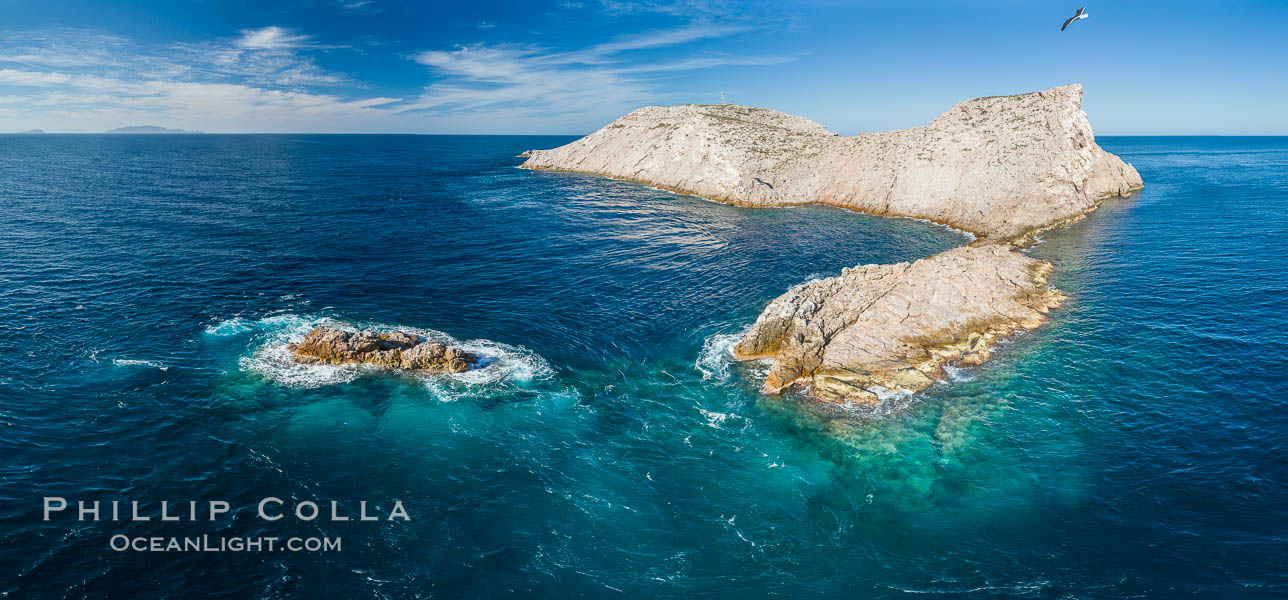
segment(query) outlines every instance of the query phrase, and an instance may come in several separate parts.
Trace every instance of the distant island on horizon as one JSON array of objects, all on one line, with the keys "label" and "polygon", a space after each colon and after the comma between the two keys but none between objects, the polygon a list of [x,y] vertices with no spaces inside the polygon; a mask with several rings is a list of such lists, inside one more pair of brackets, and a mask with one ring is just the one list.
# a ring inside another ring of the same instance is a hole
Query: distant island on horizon
[{"label": "distant island on horizon", "polygon": [[45,134],[46,132],[41,129],[31,129],[26,131],[14,132],[20,134]]},{"label": "distant island on horizon", "polygon": [[143,126],[131,126],[112,129],[104,132],[108,134],[198,134],[204,132],[198,131],[190,131],[178,129],[173,129],[156,126],[147,125]]}]

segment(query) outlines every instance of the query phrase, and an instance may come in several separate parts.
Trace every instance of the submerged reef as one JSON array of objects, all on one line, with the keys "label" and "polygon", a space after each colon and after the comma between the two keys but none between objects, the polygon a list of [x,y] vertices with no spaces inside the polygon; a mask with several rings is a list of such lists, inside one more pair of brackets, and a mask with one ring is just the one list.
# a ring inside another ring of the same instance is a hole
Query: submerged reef
[{"label": "submerged reef", "polygon": [[807,387],[818,401],[876,402],[881,391],[919,391],[942,377],[945,364],[978,364],[988,358],[994,342],[1016,331],[1038,327],[1064,297],[1046,284],[1051,265],[1017,252],[1038,234],[1081,218],[1107,197],[1124,196],[1144,185],[1135,168],[1097,146],[1089,123],[1081,108],[1082,88],[1076,84],[1033,93],[966,100],[920,128],[842,137],[807,119],[761,108],[733,105],[690,105],[641,108],[591,134],[559,148],[524,152],[523,168],[597,173],[722,202],[748,206],[830,205],[878,215],[922,218],[972,233],[978,238],[972,244],[909,263],[857,266],[838,276],[797,286],[770,303],[734,351],[736,359],[773,359],[764,390],[775,394],[795,385]]}]

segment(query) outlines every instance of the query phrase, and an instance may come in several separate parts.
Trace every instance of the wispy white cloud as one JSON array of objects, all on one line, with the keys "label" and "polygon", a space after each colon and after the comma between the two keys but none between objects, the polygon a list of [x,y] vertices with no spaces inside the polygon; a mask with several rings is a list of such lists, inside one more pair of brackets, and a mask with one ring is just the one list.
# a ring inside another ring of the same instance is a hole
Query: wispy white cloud
[{"label": "wispy white cloud", "polygon": [[438,110],[462,113],[484,109],[505,108],[518,111],[576,113],[605,104],[615,105],[648,95],[648,89],[639,83],[627,80],[609,70],[569,68],[568,63],[558,60],[548,60],[549,55],[539,48],[520,46],[470,46],[448,51],[425,52],[416,57],[416,61],[433,68],[443,77],[442,81],[429,87],[417,101],[401,110]]},{"label": "wispy white cloud", "polygon": [[379,4],[376,0],[335,0],[334,5],[343,12],[363,14],[376,14],[384,12],[384,7]]},{"label": "wispy white cloud", "polygon": [[240,31],[238,35],[200,43],[140,47],[125,39],[82,31],[61,30],[0,37],[0,96],[9,111],[0,130],[40,127],[51,130],[100,130],[132,123],[154,123],[191,129],[246,131],[406,130],[407,125],[382,106],[401,101],[391,97],[346,98],[334,93],[318,93],[316,86],[333,87],[350,84],[346,76],[325,71],[315,64],[311,54],[335,49],[294,30],[274,26]]},{"label": "wispy white cloud", "polygon": [[0,84],[6,84],[15,86],[42,87],[54,86],[64,84],[70,80],[69,76],[59,73],[53,73],[37,72],[5,68],[0,70]]},{"label": "wispy white cloud", "polygon": [[618,74],[658,73],[676,71],[697,70],[728,66],[761,66],[782,64],[795,60],[794,56],[779,56],[773,55],[744,57],[722,55],[718,56],[698,57],[669,62],[662,62],[643,65],[627,66],[616,70]]},{"label": "wispy white cloud", "polygon": [[603,56],[620,52],[677,45],[700,40],[726,37],[755,30],[754,26],[733,24],[727,25],[705,24],[696,24],[680,28],[652,31],[624,37],[612,42],[597,45],[590,48],[587,54]]},{"label": "wispy white cloud", "polygon": [[287,50],[307,45],[312,41],[309,36],[299,34],[291,30],[276,26],[269,26],[258,29],[245,29],[240,31],[241,37],[234,40],[233,45],[239,48],[254,50]]},{"label": "wispy white cloud", "polygon": [[193,44],[180,44],[175,46],[174,61],[192,70],[194,74],[214,77],[241,78],[258,85],[299,88],[312,85],[334,86],[347,81],[346,76],[321,69],[309,53],[334,50],[340,47],[319,44],[310,36],[280,26],[269,26],[261,28],[241,30],[238,37]]},{"label": "wispy white cloud", "polygon": [[64,68],[71,67],[112,67],[121,65],[121,55],[128,54],[129,41],[125,38],[79,29],[53,29],[44,31],[4,32],[0,38],[0,63],[14,63],[24,65]]},{"label": "wispy white cloud", "polygon": [[556,121],[562,116],[577,115],[584,121],[602,120],[643,104],[665,99],[642,75],[726,66],[778,64],[792,59],[780,56],[729,56],[714,53],[664,61],[630,61],[629,52],[684,45],[701,40],[724,38],[756,30],[753,26],[734,24],[692,24],[682,27],[632,35],[580,49],[557,52],[541,46],[511,44],[459,46],[451,50],[426,51],[415,55],[413,60],[430,68],[439,80],[427,87],[418,99],[399,108],[403,111],[422,111],[474,115],[505,111]]},{"label": "wispy white cloud", "polygon": [[54,131],[97,131],[128,124],[151,124],[210,131],[388,131],[505,132],[507,127],[531,131],[579,132],[645,103],[692,99],[661,92],[669,73],[729,66],[775,64],[792,57],[731,55],[704,49],[704,41],[731,38],[759,30],[750,24],[701,22],[618,37],[598,44],[559,49],[522,43],[471,44],[417,53],[410,58],[424,66],[430,83],[414,97],[403,101],[397,94],[365,92],[369,87],[352,76],[322,68],[316,60],[332,52],[359,52],[358,47],[329,45],[300,30],[275,25],[242,30],[225,37],[195,42],[144,45],[125,38],[80,29],[0,33],[0,102],[6,110],[0,131],[39,128]]},{"label": "wispy white cloud", "polygon": [[728,16],[741,11],[743,3],[736,0],[600,0],[599,4],[605,11],[615,14],[625,14],[656,13],[676,16],[695,17]]},{"label": "wispy white cloud", "polygon": [[[398,130],[390,111],[381,108],[400,99],[382,97],[348,100],[334,95],[268,89],[242,84],[153,80],[136,81],[89,75],[75,75],[53,72],[29,72],[0,70],[0,84],[42,88],[22,98],[31,112],[58,119],[58,126],[45,124],[46,128],[61,130],[100,130],[122,123],[157,123],[194,129],[243,131],[291,131],[360,130],[382,125],[389,130]],[[50,91],[48,82],[57,82],[58,88]]]}]

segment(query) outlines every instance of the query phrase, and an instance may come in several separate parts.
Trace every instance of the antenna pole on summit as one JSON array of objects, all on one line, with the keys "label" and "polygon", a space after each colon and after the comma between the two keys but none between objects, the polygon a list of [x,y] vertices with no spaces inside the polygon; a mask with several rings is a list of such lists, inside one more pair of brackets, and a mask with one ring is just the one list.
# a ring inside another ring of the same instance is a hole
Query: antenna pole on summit
[{"label": "antenna pole on summit", "polygon": [[726,104],[726,96],[725,91],[721,91],[721,99],[720,103],[722,104]]}]

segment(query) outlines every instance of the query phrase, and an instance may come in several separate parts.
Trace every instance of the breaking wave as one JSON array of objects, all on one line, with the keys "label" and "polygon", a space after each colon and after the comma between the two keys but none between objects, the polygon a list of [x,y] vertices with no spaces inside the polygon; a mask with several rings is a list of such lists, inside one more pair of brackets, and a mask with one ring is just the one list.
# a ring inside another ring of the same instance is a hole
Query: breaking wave
[{"label": "breaking wave", "polygon": [[448,388],[462,386],[475,388],[506,384],[522,385],[551,378],[555,373],[545,358],[526,348],[484,339],[460,341],[441,331],[381,323],[341,320],[325,316],[285,314],[255,319],[236,317],[213,324],[204,330],[207,335],[228,338],[248,335],[254,351],[238,360],[241,369],[287,387],[311,388],[348,382],[365,374],[383,370],[378,367],[361,364],[331,365],[300,364],[292,360],[285,345],[302,341],[307,333],[321,324],[350,331],[369,329],[381,331],[398,330],[419,335],[426,339],[460,347],[481,357],[478,366],[466,372],[437,374],[407,373],[446,399],[453,399],[460,394],[448,393]]},{"label": "breaking wave", "polygon": [[703,380],[717,379],[722,380],[729,378],[731,374],[731,365],[735,362],[733,356],[733,349],[746,333],[745,332],[733,334],[715,334],[706,338],[701,351],[694,366],[702,375]]},{"label": "breaking wave", "polygon": [[117,358],[112,360],[113,365],[125,367],[128,366],[144,366],[166,371],[170,368],[169,367],[158,361],[135,359]]},{"label": "breaking wave", "polygon": [[965,369],[948,365],[943,365],[943,369],[950,382],[966,382],[974,380],[973,376],[968,374]]}]

